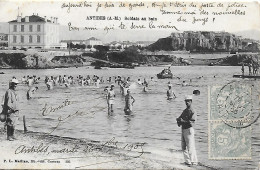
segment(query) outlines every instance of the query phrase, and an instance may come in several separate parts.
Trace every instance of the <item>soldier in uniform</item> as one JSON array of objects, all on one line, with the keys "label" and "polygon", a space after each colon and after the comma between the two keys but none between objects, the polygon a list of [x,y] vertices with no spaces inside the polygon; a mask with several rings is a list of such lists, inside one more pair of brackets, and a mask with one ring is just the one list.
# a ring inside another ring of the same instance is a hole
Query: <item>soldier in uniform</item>
[{"label": "soldier in uniform", "polygon": [[7,140],[11,140],[10,141],[17,139],[14,136],[14,132],[16,124],[17,126],[19,116],[18,103],[18,97],[16,93],[16,88],[18,83],[19,83],[17,79],[12,79],[12,81],[10,83],[9,88],[6,92],[4,96],[3,113],[6,114],[7,118],[6,122],[7,128]]},{"label": "soldier in uniform", "polygon": [[198,163],[195,145],[195,140],[194,133],[195,135],[194,128],[194,124],[196,120],[196,114],[192,108],[191,106],[192,104],[192,97],[191,95],[187,95],[185,98],[186,109],[184,110],[180,116],[176,119],[177,121],[178,126],[182,126],[182,138],[181,140],[182,144],[182,148],[184,156],[185,164],[189,165],[189,166],[193,165],[197,165]]}]

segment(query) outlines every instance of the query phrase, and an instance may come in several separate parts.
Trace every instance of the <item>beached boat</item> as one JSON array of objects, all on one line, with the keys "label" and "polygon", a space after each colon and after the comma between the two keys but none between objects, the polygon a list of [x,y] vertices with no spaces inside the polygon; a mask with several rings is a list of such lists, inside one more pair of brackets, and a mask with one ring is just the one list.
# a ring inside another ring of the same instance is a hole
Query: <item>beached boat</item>
[{"label": "beached boat", "polygon": [[260,79],[260,75],[233,75],[234,78],[251,78]]}]

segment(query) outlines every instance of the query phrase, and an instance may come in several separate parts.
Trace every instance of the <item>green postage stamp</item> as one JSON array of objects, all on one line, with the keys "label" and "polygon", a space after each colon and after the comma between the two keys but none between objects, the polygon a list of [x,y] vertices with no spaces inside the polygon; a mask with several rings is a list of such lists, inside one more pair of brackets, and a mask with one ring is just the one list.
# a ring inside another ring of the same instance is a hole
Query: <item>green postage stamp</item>
[{"label": "green postage stamp", "polygon": [[241,84],[238,82],[232,82],[222,86],[209,86],[209,113],[208,121],[209,133],[208,141],[209,147],[209,159],[251,159],[251,126],[250,126],[253,122],[251,114],[253,106],[252,101],[252,85],[248,84]]}]

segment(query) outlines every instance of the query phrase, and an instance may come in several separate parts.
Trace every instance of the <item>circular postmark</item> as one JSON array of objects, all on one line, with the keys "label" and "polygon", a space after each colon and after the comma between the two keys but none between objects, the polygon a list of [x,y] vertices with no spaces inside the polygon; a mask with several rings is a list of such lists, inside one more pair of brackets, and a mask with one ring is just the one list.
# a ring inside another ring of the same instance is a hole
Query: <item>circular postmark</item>
[{"label": "circular postmark", "polygon": [[256,122],[260,116],[259,112],[258,114],[254,112],[253,111],[252,90],[252,85],[248,84],[242,84],[238,82],[231,82],[227,84],[220,88],[219,92],[216,97],[216,103],[218,110],[218,117],[226,124],[234,128],[245,128]]}]

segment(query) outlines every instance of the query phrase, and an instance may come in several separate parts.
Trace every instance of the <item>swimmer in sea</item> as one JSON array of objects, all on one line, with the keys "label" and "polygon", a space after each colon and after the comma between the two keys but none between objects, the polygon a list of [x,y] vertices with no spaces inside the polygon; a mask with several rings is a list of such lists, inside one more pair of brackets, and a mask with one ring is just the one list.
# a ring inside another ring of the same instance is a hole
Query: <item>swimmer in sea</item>
[{"label": "swimmer in sea", "polygon": [[170,99],[176,98],[176,96],[172,89],[172,84],[168,84],[168,88],[169,88],[167,91],[167,100],[172,100]]},{"label": "swimmer in sea", "polygon": [[124,109],[125,113],[129,113],[128,114],[132,112],[133,102],[134,104],[135,100],[134,98],[130,93],[130,88],[129,90],[128,88],[127,93],[125,97],[125,108]]},{"label": "swimmer in sea", "polygon": [[141,80],[139,78],[137,83],[140,85],[142,84]]},{"label": "swimmer in sea", "polygon": [[187,83],[184,81],[183,80],[182,86],[188,86],[188,83]]},{"label": "swimmer in sea", "polygon": [[108,104],[108,113],[110,113],[110,111],[113,112],[114,99],[115,99],[114,85],[111,85],[110,90],[108,92],[108,98],[107,96]]},{"label": "swimmer in sea", "polygon": [[32,98],[34,93],[38,90],[38,89],[37,85],[36,87],[31,87],[27,92],[27,100],[31,99]]},{"label": "swimmer in sea", "polygon": [[147,92],[148,90],[148,85],[147,81],[144,85],[143,92]]}]

